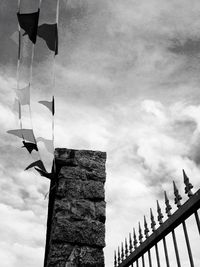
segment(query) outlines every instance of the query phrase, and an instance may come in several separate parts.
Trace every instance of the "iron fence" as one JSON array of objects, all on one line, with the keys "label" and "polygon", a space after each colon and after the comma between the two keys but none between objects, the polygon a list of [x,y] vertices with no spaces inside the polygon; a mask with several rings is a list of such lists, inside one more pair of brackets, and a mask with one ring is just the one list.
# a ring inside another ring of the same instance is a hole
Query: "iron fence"
[{"label": "iron fence", "polygon": [[[187,227],[186,221],[190,216],[194,216],[195,220],[197,235],[200,236],[200,222],[198,212],[199,207],[200,209],[200,188],[194,195],[192,191],[193,186],[190,182],[189,179],[184,170],[183,171],[183,175],[185,187],[185,193],[189,198],[182,206],[181,201],[182,198],[176,185],[173,181],[174,197],[175,195],[174,201],[178,209],[172,214],[172,206],[171,206],[166,192],[164,192],[165,202],[165,211],[168,218],[163,222],[164,217],[159,203],[157,200],[157,218],[159,225],[156,230],[156,221],[154,217],[152,209],[150,209],[151,230],[149,229],[145,215],[144,217],[144,228],[143,232],[140,222],[139,225],[139,230],[137,235],[134,228],[132,234],[129,234],[129,238],[125,238],[125,242],[121,244],[114,253],[114,267],[134,267],[132,266],[141,267],[156,267],[152,259],[152,250],[154,250],[155,259],[157,267],[165,266],[168,267],[174,267],[174,263],[171,263],[169,257],[169,247],[165,237],[170,234],[172,238],[172,245],[174,252],[177,267],[184,267],[181,262],[179,248],[177,240],[176,231],[177,226],[181,226],[187,250],[187,255],[189,262],[186,266],[194,267],[194,259]],[[158,247],[158,242],[163,244],[164,260],[161,261],[160,256],[160,244]],[[144,255],[148,255],[145,258]]]}]

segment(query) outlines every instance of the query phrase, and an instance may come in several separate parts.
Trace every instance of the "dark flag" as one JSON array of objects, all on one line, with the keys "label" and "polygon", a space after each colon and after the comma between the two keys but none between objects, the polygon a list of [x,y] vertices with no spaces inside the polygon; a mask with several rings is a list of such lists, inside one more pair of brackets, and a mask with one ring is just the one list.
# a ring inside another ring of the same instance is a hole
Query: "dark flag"
[{"label": "dark flag", "polygon": [[24,144],[23,148],[24,146],[28,151],[31,155],[31,152],[34,150],[38,151],[38,148],[36,144],[35,143],[31,143],[29,142],[23,141],[23,146]]},{"label": "dark flag", "polygon": [[54,178],[54,174],[52,173],[47,173],[47,172],[37,168],[34,169],[37,170],[40,175],[47,178],[51,180],[52,179]]},{"label": "dark flag", "polygon": [[38,169],[44,170],[42,171],[46,172],[46,170],[42,161],[41,160],[37,160],[39,161],[36,161],[32,163],[27,167],[26,168],[25,170],[27,170],[31,168],[36,166],[40,168]]},{"label": "dark flag", "polygon": [[21,14],[18,11],[17,15],[20,27],[25,31],[25,33],[24,35],[28,34],[30,40],[35,44],[36,42],[38,26],[39,16],[39,11],[40,13],[39,9],[38,11],[33,13]]},{"label": "dark flag", "polygon": [[55,113],[55,109],[54,96],[52,97],[52,101],[39,101],[40,104],[42,104],[48,108],[52,113],[53,116]]},{"label": "dark flag", "polygon": [[50,50],[55,52],[55,55],[59,54],[58,53],[58,34],[57,23],[55,24],[43,24],[38,27],[38,30],[37,35],[43,39],[44,39],[47,45]]}]

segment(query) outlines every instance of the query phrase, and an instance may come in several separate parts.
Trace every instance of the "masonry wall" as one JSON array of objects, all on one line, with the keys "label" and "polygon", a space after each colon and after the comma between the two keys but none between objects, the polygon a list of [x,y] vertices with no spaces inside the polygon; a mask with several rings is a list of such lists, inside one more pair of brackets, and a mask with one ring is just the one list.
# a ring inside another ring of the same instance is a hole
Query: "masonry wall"
[{"label": "masonry wall", "polygon": [[57,171],[56,179],[56,183],[51,183],[51,192],[49,202],[49,212],[47,237],[45,266],[52,267],[104,267],[104,258],[103,249],[105,246],[105,205],[106,207],[105,198],[104,185],[106,177],[105,169],[106,153],[97,151],[79,150],[72,150],[59,148],[55,150]]}]

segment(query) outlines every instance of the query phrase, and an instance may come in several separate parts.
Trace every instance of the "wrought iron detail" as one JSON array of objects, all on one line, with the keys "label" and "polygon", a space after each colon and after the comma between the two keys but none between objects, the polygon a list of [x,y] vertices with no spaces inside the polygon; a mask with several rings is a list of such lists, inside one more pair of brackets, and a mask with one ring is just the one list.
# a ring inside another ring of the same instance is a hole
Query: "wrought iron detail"
[{"label": "wrought iron detail", "polygon": [[144,233],[146,238],[148,238],[149,234],[149,231],[146,219],[145,215],[144,217]]},{"label": "wrought iron detail", "polygon": [[143,241],[143,236],[141,226],[139,221],[139,239],[141,245]]},{"label": "wrought iron detail", "polygon": [[137,247],[137,243],[138,243],[136,235],[135,229],[133,229],[133,233],[134,245],[134,249],[138,248]]},{"label": "wrought iron detail", "polygon": [[164,191],[165,199],[166,208],[165,209],[167,216],[170,217],[171,215],[171,210],[172,208],[170,204],[169,205],[169,201],[166,191]]},{"label": "wrought iron detail", "polygon": [[150,213],[151,223],[151,228],[153,232],[157,229],[155,229],[156,223],[157,222],[155,222],[153,214],[152,209],[150,209]]},{"label": "wrought iron detail", "polygon": [[[165,260],[164,266],[168,267],[172,267],[168,252],[168,241],[165,237],[171,233],[172,235],[173,247],[176,258],[176,267],[183,267],[181,263],[181,259],[179,255],[178,242],[176,238],[176,226],[182,225],[183,229],[182,229],[185,239],[190,267],[194,267],[194,261],[192,253],[192,248],[190,245],[190,240],[189,231],[187,231],[186,219],[195,214],[198,234],[200,235],[200,222],[198,212],[200,208],[200,188],[194,195],[191,190],[193,187],[183,169],[183,173],[185,188],[185,192],[189,198],[182,206],[181,201],[182,198],[174,181],[173,180],[174,202],[178,208],[173,215],[172,212],[172,207],[170,204],[166,191],[164,192],[165,210],[168,218],[164,221],[164,217],[159,203],[157,200],[157,216],[159,224],[158,228],[151,208],[150,210],[150,225],[153,232],[149,234],[150,230],[147,223],[146,217],[144,215],[144,233],[141,227],[140,222],[139,225],[138,237],[137,238],[135,228],[133,228],[133,235],[129,234],[129,239],[125,238],[125,243],[118,247],[118,252],[114,251],[114,267],[139,267],[140,265],[143,267],[147,266],[152,267],[161,267],[163,264],[163,260]],[[157,244],[162,240],[164,251],[164,258],[161,259],[159,254],[160,248]],[[153,247],[155,250],[155,258],[151,260],[151,253]],[[144,256],[146,252],[148,254],[148,258]],[[146,266],[146,260],[148,261]]]},{"label": "wrought iron detail", "polygon": [[114,253],[114,267],[117,267],[117,259],[116,250]]},{"label": "wrought iron detail", "polygon": [[125,238],[125,257],[129,256],[128,255],[128,249],[127,238]]},{"label": "wrought iron detail", "polygon": [[133,243],[131,235],[131,233],[129,233],[129,248],[130,254],[132,252],[133,248]]},{"label": "wrought iron detail", "polygon": [[123,241],[121,244],[121,259],[123,262],[124,259],[124,255],[125,257],[124,252]]},{"label": "wrought iron detail", "polygon": [[178,208],[182,205],[181,204],[180,200],[182,199],[181,195],[180,195],[178,190],[174,181],[173,180],[174,193],[175,197],[174,201]]},{"label": "wrought iron detail", "polygon": [[190,190],[194,187],[193,186],[190,182],[189,179],[184,170],[183,171],[183,175],[185,187],[185,192],[188,196],[190,198],[193,194],[194,193]]},{"label": "wrought iron detail", "polygon": [[159,224],[161,225],[163,222],[163,217],[164,217],[161,211],[161,210],[158,200],[157,201],[157,208],[158,218],[157,216]]}]

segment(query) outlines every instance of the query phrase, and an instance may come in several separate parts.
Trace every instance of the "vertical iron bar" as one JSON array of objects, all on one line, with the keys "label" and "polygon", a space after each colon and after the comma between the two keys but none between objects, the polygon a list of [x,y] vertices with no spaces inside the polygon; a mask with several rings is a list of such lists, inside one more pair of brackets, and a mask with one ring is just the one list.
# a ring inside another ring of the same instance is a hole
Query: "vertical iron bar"
[{"label": "vertical iron bar", "polygon": [[157,243],[155,245],[156,256],[157,262],[157,266],[160,267],[161,267],[160,262],[159,253]]},{"label": "vertical iron bar", "polygon": [[149,267],[152,267],[151,252],[150,249],[149,251],[148,249],[148,255],[149,263]]},{"label": "vertical iron bar", "polygon": [[137,258],[136,263],[136,267],[139,267],[139,263]]},{"label": "vertical iron bar", "polygon": [[179,254],[177,243],[176,238],[175,232],[176,231],[172,230],[172,234],[174,246],[176,256],[177,266],[180,267],[181,267],[180,259]]},{"label": "vertical iron bar", "polygon": [[199,216],[197,211],[195,211],[195,217],[198,229],[200,235],[200,223]]},{"label": "vertical iron bar", "polygon": [[170,267],[168,253],[166,241],[165,236],[163,239],[163,243],[165,255],[166,263],[167,267]]},{"label": "vertical iron bar", "polygon": [[142,267],[145,267],[145,264],[144,255],[142,255]]},{"label": "vertical iron bar", "polygon": [[190,266],[193,267],[194,267],[194,265],[192,253],[191,249],[188,235],[186,226],[185,221],[182,222],[185,238],[187,247],[189,259],[190,259]]}]

